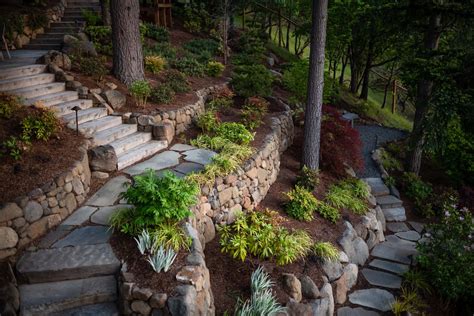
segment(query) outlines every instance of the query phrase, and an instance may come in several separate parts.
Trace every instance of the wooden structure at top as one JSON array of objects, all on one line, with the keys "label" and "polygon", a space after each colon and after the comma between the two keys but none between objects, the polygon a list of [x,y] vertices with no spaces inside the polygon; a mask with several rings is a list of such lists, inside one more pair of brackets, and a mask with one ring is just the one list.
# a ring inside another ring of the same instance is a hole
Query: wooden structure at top
[{"label": "wooden structure at top", "polygon": [[171,0],[153,0],[149,1],[145,1],[145,4],[141,7],[142,15],[147,20],[151,20],[157,25],[165,27],[172,27],[173,22],[172,19],[172,5]]}]

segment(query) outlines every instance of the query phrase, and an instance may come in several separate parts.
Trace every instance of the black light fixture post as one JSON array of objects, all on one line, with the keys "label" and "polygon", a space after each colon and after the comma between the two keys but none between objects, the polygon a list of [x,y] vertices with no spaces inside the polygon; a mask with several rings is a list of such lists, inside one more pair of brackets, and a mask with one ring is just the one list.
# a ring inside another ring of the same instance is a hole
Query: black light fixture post
[{"label": "black light fixture post", "polygon": [[77,106],[74,106],[74,107],[70,109],[74,111],[75,111],[76,123],[76,135],[79,135],[78,120],[78,111],[81,110],[81,107]]}]

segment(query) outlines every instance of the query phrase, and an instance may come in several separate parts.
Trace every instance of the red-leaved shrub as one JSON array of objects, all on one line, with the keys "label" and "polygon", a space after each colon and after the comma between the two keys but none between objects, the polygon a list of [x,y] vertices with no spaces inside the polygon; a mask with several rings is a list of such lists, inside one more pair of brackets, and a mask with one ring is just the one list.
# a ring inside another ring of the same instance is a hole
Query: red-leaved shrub
[{"label": "red-leaved shrub", "polygon": [[323,105],[323,119],[321,125],[321,163],[323,168],[337,175],[344,175],[345,171],[344,163],[356,170],[363,170],[362,143],[358,131],[351,127],[349,122],[342,120],[340,114],[334,107]]}]

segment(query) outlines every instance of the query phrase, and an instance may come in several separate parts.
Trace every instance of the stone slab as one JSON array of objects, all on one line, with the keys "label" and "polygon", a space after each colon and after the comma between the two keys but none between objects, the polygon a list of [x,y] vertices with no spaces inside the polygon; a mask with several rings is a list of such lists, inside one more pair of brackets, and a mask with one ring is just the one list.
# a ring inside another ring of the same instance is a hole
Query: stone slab
[{"label": "stone slab", "polygon": [[108,206],[113,205],[119,200],[121,193],[125,192],[126,188],[125,184],[132,182],[124,176],[119,176],[110,180],[91,197],[85,204],[91,206]]},{"label": "stone slab", "polygon": [[68,225],[79,226],[88,221],[92,213],[97,210],[97,207],[85,206],[78,208],[74,213],[73,213],[63,222],[62,222],[60,226],[64,225]]},{"label": "stone slab", "polygon": [[125,209],[132,208],[133,206],[132,205],[124,204],[120,204],[120,205],[101,207],[91,216],[91,222],[95,224],[106,226],[108,227],[111,216],[118,211]]},{"label": "stone slab", "polygon": [[192,150],[184,152],[185,158],[183,158],[187,161],[197,163],[202,165],[206,165],[212,162],[212,158],[217,154],[215,152],[205,149],[194,149],[196,150]]},{"label": "stone slab", "polygon": [[75,227],[73,226],[59,225],[55,230],[51,231],[45,236],[44,236],[38,244],[39,249],[40,248],[48,248],[57,241],[65,236],[70,233],[70,231]]},{"label": "stone slab", "polygon": [[389,273],[375,270],[367,268],[362,269],[362,273],[367,281],[372,285],[377,286],[394,289],[399,289],[401,286],[402,280],[399,276]]},{"label": "stone slab", "polygon": [[174,168],[174,170],[182,174],[186,175],[192,173],[197,173],[203,170],[204,168],[204,166],[200,164],[188,162],[184,162]]},{"label": "stone slab", "polygon": [[379,204],[380,205],[382,209],[387,208],[393,208],[402,207],[403,203],[401,200],[394,196],[390,195],[385,195],[387,196],[382,196],[376,197],[377,204]]},{"label": "stone slab", "polygon": [[87,305],[113,301],[117,299],[116,281],[114,276],[104,276],[85,279],[35,284],[20,285],[19,288],[21,298],[20,315],[48,315],[84,305]]},{"label": "stone slab", "polygon": [[60,312],[49,314],[52,316],[118,316],[119,312],[117,307],[115,303],[100,303],[102,304],[97,304],[82,306],[70,309],[64,310]]},{"label": "stone slab", "polygon": [[345,307],[339,308],[337,311],[337,316],[379,316],[380,314],[374,311],[365,309],[361,307],[353,308],[349,307]]},{"label": "stone slab", "polygon": [[385,259],[392,261],[394,261],[405,264],[411,264],[411,256],[413,255],[412,251],[408,251],[404,249],[391,247],[387,243],[383,243],[375,246],[371,254],[374,257]]},{"label": "stone slab", "polygon": [[412,228],[420,234],[422,233],[425,227],[425,225],[424,224],[412,221],[407,222],[409,223]]},{"label": "stone slab", "polygon": [[113,231],[103,226],[85,226],[87,227],[82,227],[75,230],[65,237],[52,245],[53,248],[58,248],[71,246],[92,245],[107,243]]},{"label": "stone slab", "polygon": [[389,292],[382,289],[372,288],[370,289],[359,290],[354,292],[349,295],[349,301],[353,304],[359,305],[379,310],[383,312],[391,311],[391,306],[395,300],[395,297]]},{"label": "stone slab", "polygon": [[387,223],[386,226],[388,230],[395,233],[400,232],[406,231],[410,230],[406,224],[402,222],[393,222],[391,223]]},{"label": "stone slab", "polygon": [[382,208],[384,215],[387,221],[398,221],[402,222],[406,220],[405,208],[401,207],[396,207],[398,208]]},{"label": "stone slab", "polygon": [[416,252],[416,243],[411,241],[405,240],[400,238],[395,235],[390,235],[386,236],[386,243],[388,246],[401,248],[409,250]]},{"label": "stone slab", "polygon": [[38,250],[35,252],[26,252],[20,259],[17,264],[17,271],[30,283],[48,282],[75,279],[86,278],[101,275],[115,274],[120,268],[120,262],[116,257],[110,245],[108,244],[100,244],[98,245],[92,245]]},{"label": "stone slab", "polygon": [[170,148],[170,150],[180,152],[192,150],[197,148],[196,147],[186,144],[182,144],[178,143],[174,145]]},{"label": "stone slab", "polygon": [[403,239],[410,241],[418,241],[421,237],[419,233],[413,230],[409,231],[399,232],[395,234],[395,235],[400,238]]},{"label": "stone slab", "polygon": [[147,169],[160,170],[168,168],[175,166],[179,164],[179,159],[181,156],[180,154],[174,151],[167,151],[160,153],[145,161],[128,168],[124,172],[128,174],[133,176],[138,175],[144,173]]},{"label": "stone slab", "polygon": [[409,270],[409,266],[408,265],[377,259],[373,259],[369,264],[370,267],[374,267],[383,270],[391,272],[400,275],[402,275]]}]

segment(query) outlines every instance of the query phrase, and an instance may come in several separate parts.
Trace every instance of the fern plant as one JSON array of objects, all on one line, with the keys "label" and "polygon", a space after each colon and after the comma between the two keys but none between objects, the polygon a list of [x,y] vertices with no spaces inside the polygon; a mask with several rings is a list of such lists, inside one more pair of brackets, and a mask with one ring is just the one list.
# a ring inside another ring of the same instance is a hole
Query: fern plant
[{"label": "fern plant", "polygon": [[162,247],[160,247],[155,253],[148,257],[148,261],[152,267],[155,272],[159,273],[163,270],[165,272],[167,272],[170,268],[177,256],[177,252],[176,254],[173,249],[166,249],[166,250]]}]

